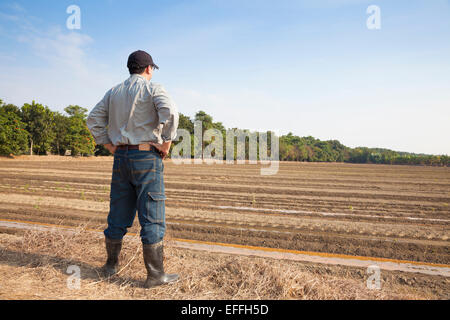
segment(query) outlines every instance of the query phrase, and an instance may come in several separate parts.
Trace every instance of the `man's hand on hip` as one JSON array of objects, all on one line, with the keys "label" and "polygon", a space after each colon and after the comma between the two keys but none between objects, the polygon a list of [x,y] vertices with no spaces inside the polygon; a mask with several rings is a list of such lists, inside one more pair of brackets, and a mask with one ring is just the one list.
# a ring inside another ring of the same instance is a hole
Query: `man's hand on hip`
[{"label": "man's hand on hip", "polygon": [[152,145],[158,149],[160,153],[162,159],[164,160],[168,154],[169,153],[172,141],[167,141],[162,144],[150,143]]},{"label": "man's hand on hip", "polygon": [[114,155],[115,152],[117,148],[118,147],[112,144],[104,144],[104,147],[108,149],[110,153]]}]

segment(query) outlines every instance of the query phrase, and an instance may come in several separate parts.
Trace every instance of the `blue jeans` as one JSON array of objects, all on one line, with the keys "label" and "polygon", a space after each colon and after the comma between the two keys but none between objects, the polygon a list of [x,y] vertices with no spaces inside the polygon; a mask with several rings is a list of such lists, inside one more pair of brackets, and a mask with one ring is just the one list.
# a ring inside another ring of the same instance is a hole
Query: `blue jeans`
[{"label": "blue jeans", "polygon": [[140,235],[142,243],[147,244],[152,244],[160,242],[164,236],[166,227],[165,220],[165,195],[163,175],[164,165],[160,155],[153,148],[149,151],[131,150],[115,150],[110,197],[110,211],[107,219],[108,225],[104,232],[105,236],[111,239],[122,239],[127,232],[127,229],[132,226],[137,211],[141,229]]}]

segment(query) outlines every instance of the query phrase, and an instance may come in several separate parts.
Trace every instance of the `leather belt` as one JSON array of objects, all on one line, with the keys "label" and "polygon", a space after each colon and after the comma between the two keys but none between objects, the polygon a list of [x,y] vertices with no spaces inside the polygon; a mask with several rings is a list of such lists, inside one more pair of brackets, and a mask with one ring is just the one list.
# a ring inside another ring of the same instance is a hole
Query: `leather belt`
[{"label": "leather belt", "polygon": [[155,147],[149,144],[142,144],[138,145],[119,145],[117,146],[117,150],[143,150],[148,151],[153,150],[159,152]]}]

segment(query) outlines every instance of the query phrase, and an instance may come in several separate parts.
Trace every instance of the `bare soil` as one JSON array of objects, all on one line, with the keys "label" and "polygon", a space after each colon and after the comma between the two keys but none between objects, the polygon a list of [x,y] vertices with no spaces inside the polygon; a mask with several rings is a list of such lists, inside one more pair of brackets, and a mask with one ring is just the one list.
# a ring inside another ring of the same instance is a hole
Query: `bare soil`
[{"label": "bare soil", "polygon": [[[167,237],[251,245],[288,249],[334,253],[446,264],[450,264],[450,168],[434,167],[281,162],[278,174],[273,176],[259,176],[260,165],[177,165],[165,160]],[[17,159],[0,158],[0,219],[7,219],[77,226],[86,223],[97,229],[104,229],[109,208],[109,188],[112,166],[112,157],[86,158],[24,156]],[[448,290],[448,282],[439,282],[438,296],[442,297]],[[137,219],[130,231],[139,232]],[[435,279],[425,283],[436,283]]]}]

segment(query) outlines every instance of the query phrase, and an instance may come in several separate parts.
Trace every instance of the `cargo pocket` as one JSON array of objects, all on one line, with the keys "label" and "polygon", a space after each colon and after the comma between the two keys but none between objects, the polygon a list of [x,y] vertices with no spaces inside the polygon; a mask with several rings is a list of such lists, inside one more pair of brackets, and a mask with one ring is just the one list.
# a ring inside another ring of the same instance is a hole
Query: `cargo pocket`
[{"label": "cargo pocket", "polygon": [[166,198],[165,194],[161,193],[152,192],[148,192],[147,211],[147,217],[150,222],[154,223],[161,224],[165,222],[165,202]]}]

